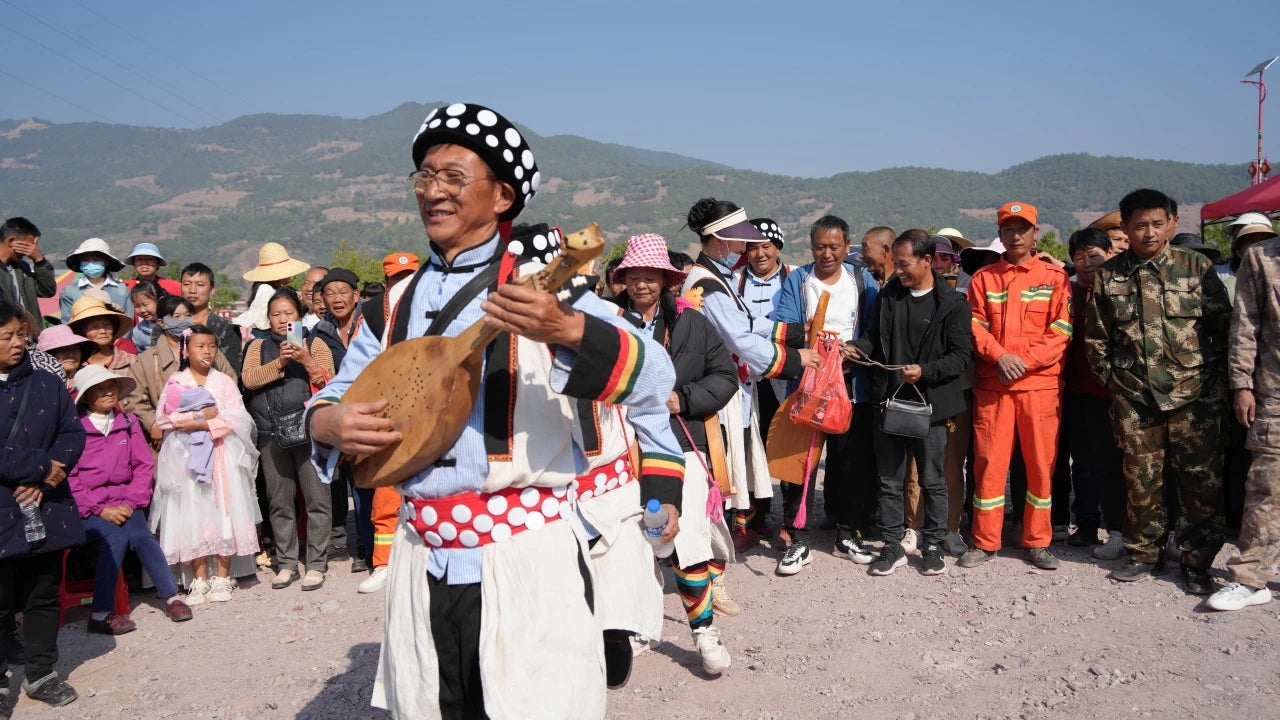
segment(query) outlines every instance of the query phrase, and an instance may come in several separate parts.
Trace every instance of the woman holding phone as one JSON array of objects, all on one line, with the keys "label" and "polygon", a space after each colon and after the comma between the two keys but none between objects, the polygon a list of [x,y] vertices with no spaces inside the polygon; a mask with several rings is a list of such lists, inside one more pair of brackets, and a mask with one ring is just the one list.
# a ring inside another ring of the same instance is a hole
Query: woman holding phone
[{"label": "woman holding phone", "polygon": [[257,440],[269,503],[269,516],[277,550],[277,573],[271,584],[274,589],[286,588],[299,578],[299,547],[294,498],[300,487],[307,515],[307,545],[302,590],[316,590],[324,584],[331,522],[330,490],[321,483],[309,459],[310,442],[296,443],[296,433],[289,432],[302,420],[299,411],[315,390],[323,387],[334,374],[334,363],[328,346],[318,338],[306,339],[302,332],[302,306],[293,289],[286,287],[277,290],[268,303],[269,336],[251,341],[246,348],[241,381],[246,390],[246,404],[257,426]]}]

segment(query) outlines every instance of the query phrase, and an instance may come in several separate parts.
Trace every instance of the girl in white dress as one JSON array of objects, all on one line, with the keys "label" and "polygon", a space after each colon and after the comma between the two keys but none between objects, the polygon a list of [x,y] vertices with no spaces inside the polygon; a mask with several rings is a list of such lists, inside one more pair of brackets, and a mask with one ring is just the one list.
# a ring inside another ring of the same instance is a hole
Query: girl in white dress
[{"label": "girl in white dress", "polygon": [[[167,382],[157,407],[156,424],[165,434],[158,458],[152,530],[158,529],[161,546],[170,564],[190,562],[194,573],[186,601],[189,605],[230,600],[234,587],[230,575],[230,557],[259,552],[255,523],[261,520],[253,489],[259,455],[254,443],[255,429],[234,380],[211,367],[218,349],[215,334],[205,325],[194,325],[182,340],[180,368]],[[189,411],[181,409],[195,393],[194,388],[203,388],[214,401],[211,406]],[[216,576],[209,581],[208,558],[216,558]]]}]

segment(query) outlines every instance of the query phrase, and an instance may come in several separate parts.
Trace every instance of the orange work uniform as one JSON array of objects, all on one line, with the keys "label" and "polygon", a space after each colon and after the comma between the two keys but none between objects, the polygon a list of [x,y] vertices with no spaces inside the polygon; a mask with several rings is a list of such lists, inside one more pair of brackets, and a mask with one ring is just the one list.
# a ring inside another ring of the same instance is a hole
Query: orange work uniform
[{"label": "orange work uniform", "polygon": [[[972,314],[977,385],[974,391],[973,425],[975,449],[975,487],[973,514],[974,545],[984,551],[1000,550],[1005,503],[1005,486],[1015,441],[1019,439],[1028,477],[1023,526],[1023,547],[1047,547],[1052,540],[1051,507],[1053,470],[1057,454],[1061,396],[1061,375],[1072,332],[1069,279],[1062,269],[1033,257],[1016,266],[1003,259],[977,271],[967,292]],[[1008,352],[1020,358],[1027,368],[1024,375],[1008,385],[1001,381],[996,361]]]},{"label": "orange work uniform", "polygon": [[375,488],[371,505],[371,518],[374,534],[374,546],[372,552],[372,568],[389,566],[391,547],[403,500],[397,490],[390,486]]}]

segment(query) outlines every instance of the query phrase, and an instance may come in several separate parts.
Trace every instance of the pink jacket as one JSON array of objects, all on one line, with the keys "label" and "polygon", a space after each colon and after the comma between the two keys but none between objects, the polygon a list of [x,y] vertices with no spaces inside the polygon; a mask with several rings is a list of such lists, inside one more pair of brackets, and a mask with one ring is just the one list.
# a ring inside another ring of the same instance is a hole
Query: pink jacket
[{"label": "pink jacket", "polygon": [[67,480],[82,517],[98,515],[105,506],[125,504],[136,510],[149,506],[152,495],[155,461],[137,416],[121,411],[118,406],[110,432],[104,436],[93,424],[85,411],[78,412],[86,434],[85,450]]}]

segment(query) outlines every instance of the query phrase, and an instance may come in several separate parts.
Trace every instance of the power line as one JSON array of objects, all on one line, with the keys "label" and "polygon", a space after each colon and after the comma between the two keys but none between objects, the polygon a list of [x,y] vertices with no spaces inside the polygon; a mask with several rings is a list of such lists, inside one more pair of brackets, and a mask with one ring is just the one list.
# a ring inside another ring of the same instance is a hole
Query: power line
[{"label": "power line", "polygon": [[1,28],[40,47],[96,77],[100,78],[125,91],[130,93],[170,114],[178,117],[195,126],[200,123],[146,96],[134,89],[130,88],[78,61],[26,35],[15,29],[0,23]]},{"label": "power line", "polygon": [[154,81],[135,68],[116,58],[94,45],[86,38],[78,34],[62,29],[50,20],[25,9],[8,0],[0,0],[31,18],[69,39],[79,44],[159,90],[175,98],[181,102],[205,114],[216,122],[220,122],[220,118],[205,108],[187,99],[177,92]]},{"label": "power line", "polygon": [[[129,38],[139,45],[146,46],[160,55],[160,49],[145,39],[135,34],[128,29],[114,22],[110,18],[99,13],[90,6],[85,5],[77,0],[75,4],[85,11]],[[176,58],[166,57],[169,62],[229,96],[238,97],[236,93],[210,78],[187,66]]]},{"label": "power line", "polygon": [[91,109],[90,109],[41,86],[14,75],[0,68],[0,74],[6,76],[15,81],[46,94],[98,118],[108,123],[114,123],[116,122]]}]

